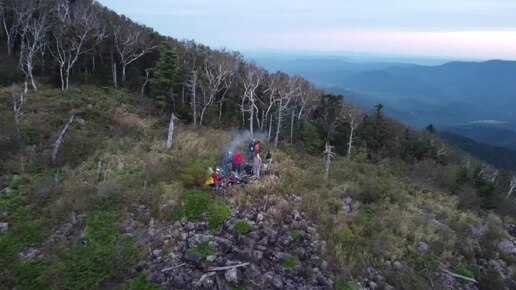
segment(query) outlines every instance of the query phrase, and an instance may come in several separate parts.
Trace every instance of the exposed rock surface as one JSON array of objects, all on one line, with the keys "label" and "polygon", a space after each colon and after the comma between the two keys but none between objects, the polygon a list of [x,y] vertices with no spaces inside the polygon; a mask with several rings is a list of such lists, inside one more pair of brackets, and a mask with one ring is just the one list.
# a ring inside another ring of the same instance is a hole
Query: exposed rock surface
[{"label": "exposed rock surface", "polygon": [[[324,271],[328,264],[316,253],[325,253],[326,243],[319,240],[315,226],[309,223],[302,212],[294,210],[286,214],[283,221],[276,223],[269,214],[257,208],[234,210],[232,215],[218,231],[209,231],[206,222],[197,222],[183,221],[165,225],[152,221],[147,228],[132,219],[127,219],[123,224],[127,235],[134,235],[140,243],[150,247],[146,261],[141,261],[136,268],[137,271],[149,271],[148,281],[160,285],[165,289],[227,289],[238,286],[244,286],[249,289],[334,289],[334,283],[330,273]],[[235,219],[246,219],[252,224],[253,230],[245,235],[234,235],[232,227]],[[209,253],[201,253],[195,250],[200,246],[209,249]]]},{"label": "exposed rock surface", "polygon": [[8,230],[9,224],[4,222],[1,222],[0,225],[0,234],[3,234]]}]

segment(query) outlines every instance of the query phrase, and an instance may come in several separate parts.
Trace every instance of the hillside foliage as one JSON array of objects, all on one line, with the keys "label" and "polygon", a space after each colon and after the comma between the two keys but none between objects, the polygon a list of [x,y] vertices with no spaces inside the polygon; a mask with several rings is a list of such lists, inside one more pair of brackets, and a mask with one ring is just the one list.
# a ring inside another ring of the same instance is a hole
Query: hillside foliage
[{"label": "hillside foliage", "polygon": [[[366,112],[346,100],[345,96],[326,94],[301,77],[278,72],[272,73],[244,60],[238,52],[215,50],[192,41],[180,41],[160,35],[92,1],[22,1],[1,1],[0,19],[8,29],[2,31],[0,71],[0,165],[0,221],[10,224],[7,231],[0,235],[0,289],[154,289],[154,285],[147,285],[146,274],[134,270],[146,254],[133,237],[120,235],[124,218],[130,216],[144,224],[151,223],[140,215],[142,207],[149,211],[153,221],[204,220],[214,232],[223,224],[235,206],[250,206],[269,197],[285,200],[296,194],[303,199],[297,207],[313,221],[328,244],[329,271],[337,273],[337,281],[344,287],[372,266],[382,271],[391,284],[400,289],[430,289],[435,273],[444,269],[459,269],[461,273],[476,277],[483,289],[494,289],[505,282],[497,273],[481,268],[481,261],[498,257],[512,265],[515,257],[498,251],[497,243],[508,236],[502,224],[514,221],[516,209],[512,200],[506,197],[511,178],[510,173],[455,154],[433,131],[418,132],[386,116],[381,103]],[[279,176],[279,182],[265,181],[240,188],[224,199],[216,199],[202,188],[208,167],[216,165],[230,142],[243,129],[263,140],[264,148],[273,150],[273,169]],[[171,113],[180,118],[172,149],[164,149]],[[328,179],[322,154],[325,143],[334,146],[336,154],[330,165]],[[37,259],[23,260],[19,252],[38,248]],[[234,226],[235,234],[244,234],[250,230],[244,220]],[[398,272],[385,265],[400,260],[407,271]],[[343,198],[352,198],[354,208],[350,213],[343,210]],[[299,262],[296,257],[289,257],[284,267],[295,267]],[[431,249],[423,253],[417,249],[422,241]],[[279,211],[273,216],[280,222],[286,213]],[[199,250],[205,256],[211,254],[207,245]],[[64,225],[67,230],[65,238],[57,238]],[[477,237],[474,230],[481,228],[483,236]],[[58,139],[64,140],[56,150]]]}]

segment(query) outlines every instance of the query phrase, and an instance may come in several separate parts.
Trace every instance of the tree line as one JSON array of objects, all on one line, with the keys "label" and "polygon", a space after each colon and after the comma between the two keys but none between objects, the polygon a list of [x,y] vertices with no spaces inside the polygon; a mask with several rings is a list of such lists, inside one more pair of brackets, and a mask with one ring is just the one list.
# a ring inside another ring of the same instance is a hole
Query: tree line
[{"label": "tree line", "polygon": [[[252,62],[246,61],[239,52],[224,49],[214,49],[190,40],[179,40],[163,36],[149,28],[117,14],[95,1],[88,0],[5,0],[0,3],[1,38],[5,40],[0,43],[0,84],[9,85],[15,82],[25,82],[35,92],[41,83],[56,86],[67,92],[72,84],[91,84],[102,86],[122,87],[152,99],[159,113],[173,114],[182,121],[193,125],[232,128],[246,128],[253,134],[258,132],[276,146],[282,141],[292,144],[302,144],[308,152],[321,153],[326,142],[334,145],[336,152],[349,158],[359,149],[364,149],[372,161],[392,157],[409,160],[429,158],[436,160],[443,157],[444,144],[431,134],[422,135],[383,115],[383,106],[379,105],[368,112],[347,101],[344,97],[325,93],[300,76],[291,76],[282,72],[269,72]],[[26,86],[17,102],[13,93],[17,117],[28,92]]]}]

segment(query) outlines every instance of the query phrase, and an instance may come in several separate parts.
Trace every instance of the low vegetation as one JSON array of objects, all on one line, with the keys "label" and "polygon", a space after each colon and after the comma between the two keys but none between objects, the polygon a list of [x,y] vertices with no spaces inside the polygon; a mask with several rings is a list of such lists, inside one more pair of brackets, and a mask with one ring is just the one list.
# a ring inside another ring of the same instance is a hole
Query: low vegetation
[{"label": "low vegetation", "polygon": [[233,231],[235,235],[244,235],[252,231],[252,225],[246,220],[236,220],[234,223],[233,227]]}]

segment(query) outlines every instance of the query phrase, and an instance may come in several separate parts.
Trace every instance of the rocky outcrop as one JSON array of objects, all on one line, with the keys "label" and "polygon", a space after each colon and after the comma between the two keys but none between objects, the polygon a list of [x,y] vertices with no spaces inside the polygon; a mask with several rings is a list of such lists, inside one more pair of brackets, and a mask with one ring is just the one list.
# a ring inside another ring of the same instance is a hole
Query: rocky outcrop
[{"label": "rocky outcrop", "polygon": [[[206,222],[193,222],[185,220],[166,225],[151,221],[148,228],[143,230],[142,224],[128,218],[124,223],[125,234],[135,236],[140,243],[150,248],[146,260],[139,263],[136,270],[149,272],[148,281],[160,285],[165,289],[230,289],[230,287],[244,286],[248,289],[334,289],[334,283],[331,276],[325,270],[328,264],[317,253],[325,254],[326,242],[320,241],[315,226],[307,221],[303,213],[296,210],[292,211],[280,222],[271,221],[271,216],[261,209],[254,208],[235,210],[219,231],[209,231]],[[233,234],[233,224],[236,219],[245,219],[251,223],[252,231],[244,235]],[[198,250],[201,245],[203,251]]]},{"label": "rocky outcrop", "polygon": [[5,234],[3,233],[7,232],[9,225],[8,223],[2,222],[0,224],[0,234]]}]

